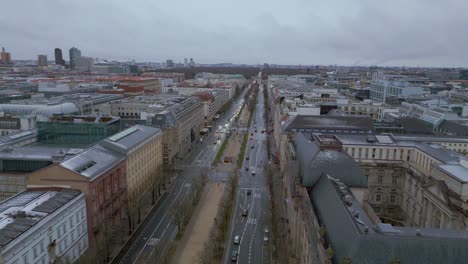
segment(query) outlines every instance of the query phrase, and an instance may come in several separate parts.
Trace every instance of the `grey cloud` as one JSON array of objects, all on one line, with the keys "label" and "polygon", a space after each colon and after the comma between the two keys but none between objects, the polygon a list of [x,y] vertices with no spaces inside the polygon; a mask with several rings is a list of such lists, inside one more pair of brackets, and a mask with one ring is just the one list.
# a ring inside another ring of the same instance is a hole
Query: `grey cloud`
[{"label": "grey cloud", "polygon": [[60,47],[66,50],[73,46],[79,47],[85,55],[102,58],[117,59],[135,58],[139,61],[160,61],[170,57],[179,61],[186,57],[193,57],[197,62],[274,63],[297,64],[364,64],[422,66],[466,66],[468,59],[466,26],[468,22],[468,2],[463,0],[448,0],[378,1],[372,0],[350,1],[345,0],[317,1],[294,0],[286,2],[277,0],[239,1],[226,2],[211,0],[187,1],[178,0],[164,1],[139,0],[133,1],[49,0],[23,1],[3,2],[3,9],[8,10],[0,16],[1,45],[7,47],[15,58],[34,58],[40,53],[52,54],[53,48]]}]

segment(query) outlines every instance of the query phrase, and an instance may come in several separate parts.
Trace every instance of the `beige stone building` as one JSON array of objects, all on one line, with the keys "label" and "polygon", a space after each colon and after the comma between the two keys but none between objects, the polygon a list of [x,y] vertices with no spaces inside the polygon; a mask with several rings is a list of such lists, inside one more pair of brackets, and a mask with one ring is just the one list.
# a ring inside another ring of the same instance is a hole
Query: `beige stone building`
[{"label": "beige stone building", "polygon": [[[418,143],[407,141],[401,141],[396,137],[389,135],[379,135],[372,137],[353,135],[341,135],[337,136],[343,144],[344,150],[358,162],[364,170],[369,182],[369,188],[368,201],[380,218],[397,225],[462,230],[467,230],[468,224],[468,205],[467,201],[468,195],[468,159],[457,153],[449,150],[439,145],[428,143]],[[467,143],[456,143],[462,145]]]},{"label": "beige stone building", "polygon": [[140,198],[142,194],[152,186],[153,181],[157,181],[158,177],[162,177],[160,172],[163,162],[162,137],[162,133],[160,129],[140,125],[136,125],[112,136],[104,140],[101,144],[106,147],[127,156],[126,163],[126,180],[127,192],[129,200],[134,200]]}]

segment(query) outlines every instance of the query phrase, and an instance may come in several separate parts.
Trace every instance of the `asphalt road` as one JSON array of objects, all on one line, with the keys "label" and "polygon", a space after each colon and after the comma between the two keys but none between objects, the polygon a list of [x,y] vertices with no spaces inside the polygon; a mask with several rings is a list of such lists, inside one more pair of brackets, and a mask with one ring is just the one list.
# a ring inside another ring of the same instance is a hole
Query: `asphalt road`
[{"label": "asphalt road", "polygon": [[235,117],[240,110],[243,103],[243,99],[246,89],[231,106],[213,125],[213,131],[203,139],[203,148],[197,156],[193,161],[191,165],[194,166],[198,166],[211,167],[214,159],[218,151],[221,146],[223,141],[226,137],[226,131],[236,126],[235,121]]},{"label": "asphalt road", "polygon": [[228,122],[230,127],[234,120],[233,116],[238,112],[241,106],[245,90],[231,106],[219,119],[213,126],[213,131],[204,137],[206,138],[194,148],[189,158],[178,162],[178,167],[183,168],[181,174],[176,178],[167,191],[159,200],[153,210],[156,210],[126,252],[120,253],[113,263],[129,264],[140,263],[155,263],[166,254],[177,233],[177,229],[171,209],[178,206],[184,199],[191,199],[191,188],[190,177],[198,175],[198,170],[202,167],[206,167],[211,168],[213,160],[221,144],[220,143],[214,144],[218,137],[225,138],[225,132],[215,136],[215,130],[220,130],[219,125],[224,125]]},{"label": "asphalt road", "polygon": [[[267,128],[263,117],[264,111],[264,99],[260,84],[254,116],[249,134],[248,150],[246,156],[249,160],[245,159],[239,178],[239,189],[236,197],[236,204],[231,221],[230,229],[226,249],[224,253],[223,263],[264,263],[269,259],[264,259],[265,244],[270,242],[264,242],[264,237],[267,236],[269,241],[269,234],[265,234],[265,228],[270,229],[265,223],[265,213],[269,205],[269,194],[267,186],[266,166],[268,165],[266,143],[267,137],[267,133],[260,133]],[[231,259],[233,251],[238,251],[238,258],[236,262]],[[234,236],[240,236],[240,244],[234,244]],[[242,216],[243,210],[247,210],[247,216]],[[251,175],[254,169],[256,175]],[[246,168],[250,169],[247,172]]]}]

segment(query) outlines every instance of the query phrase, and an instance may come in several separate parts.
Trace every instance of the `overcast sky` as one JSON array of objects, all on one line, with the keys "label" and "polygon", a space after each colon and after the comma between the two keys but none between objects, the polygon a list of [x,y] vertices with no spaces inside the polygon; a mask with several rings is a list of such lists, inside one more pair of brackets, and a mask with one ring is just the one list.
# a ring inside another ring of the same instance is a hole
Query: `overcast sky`
[{"label": "overcast sky", "polygon": [[321,64],[360,65],[450,66],[468,66],[468,0],[326,0],[163,0],[11,0],[2,2],[0,20],[0,44],[12,53],[12,59],[36,59],[38,54],[47,54],[53,61],[53,48],[58,47],[64,51],[64,57],[68,61],[68,49],[74,46],[78,47],[84,56],[112,59],[134,59],[138,61],[161,61],[167,59],[182,61],[184,57],[193,57],[196,62],[205,63],[230,62],[234,63]]}]

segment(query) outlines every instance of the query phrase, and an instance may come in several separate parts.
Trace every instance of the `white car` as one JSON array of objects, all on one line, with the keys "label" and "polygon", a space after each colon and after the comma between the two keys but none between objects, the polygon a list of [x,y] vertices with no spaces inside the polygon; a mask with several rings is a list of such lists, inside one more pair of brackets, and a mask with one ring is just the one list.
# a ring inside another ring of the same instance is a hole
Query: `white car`
[{"label": "white car", "polygon": [[239,244],[240,242],[240,236],[238,235],[234,237],[234,244]]},{"label": "white car", "polygon": [[256,175],[256,171],[254,170],[252,170],[252,175]]}]

